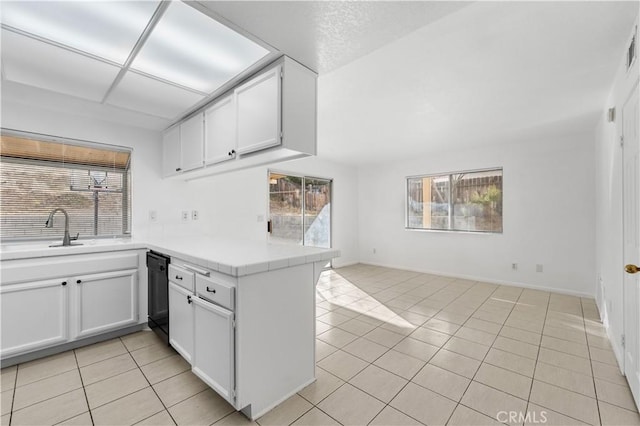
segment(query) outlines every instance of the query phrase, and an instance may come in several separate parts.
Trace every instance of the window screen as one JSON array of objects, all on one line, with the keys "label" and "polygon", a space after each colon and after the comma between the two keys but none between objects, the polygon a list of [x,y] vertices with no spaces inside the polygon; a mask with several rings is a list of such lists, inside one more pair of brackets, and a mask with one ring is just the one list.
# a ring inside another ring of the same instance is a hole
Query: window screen
[{"label": "window screen", "polygon": [[70,235],[84,237],[118,236],[130,233],[131,204],[130,151],[125,148],[67,142],[40,140],[35,137],[19,137],[3,134],[1,140],[0,180],[1,184],[0,230],[2,239],[18,239],[37,238],[56,239],[64,234],[64,213],[55,213],[53,228],[45,228],[45,223],[51,211],[56,208],[62,208],[68,212]]}]

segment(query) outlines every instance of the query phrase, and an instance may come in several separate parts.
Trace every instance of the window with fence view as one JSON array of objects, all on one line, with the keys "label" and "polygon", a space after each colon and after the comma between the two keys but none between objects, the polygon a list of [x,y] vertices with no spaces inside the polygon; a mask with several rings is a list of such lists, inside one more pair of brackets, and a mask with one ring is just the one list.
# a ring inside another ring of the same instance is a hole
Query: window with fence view
[{"label": "window with fence view", "polygon": [[92,237],[119,236],[130,233],[131,202],[130,151],[125,148],[115,147],[111,149],[105,146],[42,140],[32,137],[16,137],[3,134],[1,138],[1,158],[0,165],[1,193],[0,226],[2,239],[57,239],[63,236],[65,221],[64,213],[55,213],[53,228],[44,228],[51,210],[58,208],[64,209],[69,214],[69,231],[72,236],[79,234],[80,238]]},{"label": "window with fence view", "polygon": [[502,169],[490,169],[492,170],[471,171],[432,175],[407,177],[407,212],[406,225],[407,229],[415,229],[457,231],[501,233],[503,229],[502,214],[503,186],[503,174]]},{"label": "window with fence view", "polygon": [[271,172],[269,176],[269,200],[270,232],[272,241],[291,242],[303,245],[327,248],[331,248],[331,180],[309,177],[288,175]]}]

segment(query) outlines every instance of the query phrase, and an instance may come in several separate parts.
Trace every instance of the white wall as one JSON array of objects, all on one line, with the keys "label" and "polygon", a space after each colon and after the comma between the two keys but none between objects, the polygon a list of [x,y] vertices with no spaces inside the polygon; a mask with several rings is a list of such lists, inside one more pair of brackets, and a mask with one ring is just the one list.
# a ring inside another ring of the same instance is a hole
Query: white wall
[{"label": "white wall", "polygon": [[[210,235],[267,241],[266,219],[260,222],[256,219],[260,215],[266,218],[268,212],[267,166],[187,182],[161,179],[162,154],[160,133],[142,129],[35,107],[11,100],[2,99],[2,127],[10,129],[123,146],[132,147],[132,233],[135,238],[160,237],[167,235],[206,233]],[[332,226],[333,246],[342,251],[342,256],[333,263],[337,266],[358,262],[357,235],[357,173],[355,168],[313,158],[275,164],[269,167],[274,170],[334,179],[333,187]],[[200,212],[199,221],[182,221],[181,213],[184,209],[190,212],[195,209]],[[153,223],[149,219],[149,210],[157,211],[157,220]]]},{"label": "white wall", "polygon": [[[267,166],[186,182],[176,179],[166,180],[161,177],[162,150],[160,133],[85,117],[80,117],[59,111],[31,106],[12,99],[2,98],[2,127],[10,129],[123,146],[132,147],[132,233],[135,238],[160,237],[167,235],[203,233],[222,236],[267,241],[266,219],[258,223],[258,216],[267,217],[268,209]],[[342,257],[333,263],[338,266],[357,262],[357,172],[354,168],[314,158],[299,160],[271,165],[271,169],[281,171],[334,179],[333,187],[332,226],[333,246],[342,250]],[[190,212],[194,209],[200,211],[199,221],[182,221],[181,213],[184,209]],[[153,223],[149,219],[149,210],[157,211],[157,220]]]},{"label": "white wall", "polygon": [[[595,289],[594,222],[594,167],[593,132],[586,131],[572,135],[528,140],[474,151],[442,153],[407,161],[361,168],[359,175],[359,233],[360,259],[364,262],[501,283],[510,283],[592,296]],[[483,234],[415,231],[405,230],[405,176],[457,171],[503,166],[503,213],[503,234]],[[536,264],[543,264],[544,272],[535,272]],[[511,270],[511,263],[518,263],[518,271]]]},{"label": "white wall", "polygon": [[[268,214],[268,170],[294,174],[333,179],[332,210],[332,246],[341,250],[341,257],[334,260],[334,266],[341,266],[358,262],[357,233],[358,228],[357,173],[355,168],[313,157],[302,159],[249,169],[187,182],[192,208],[198,209],[201,213],[199,224],[201,231],[212,235],[266,241],[268,235],[266,231],[266,218]],[[263,220],[259,221],[258,216],[262,216]]]},{"label": "white wall", "polygon": [[[619,138],[622,134],[622,109],[625,102],[638,82],[639,68],[637,60],[634,67],[627,71],[622,54],[619,67],[609,95],[603,107],[602,118],[596,130],[596,252],[596,271],[599,278],[596,298],[601,315],[610,337],[614,351],[618,359],[619,365],[623,365],[622,347],[620,337],[624,332],[623,313],[624,298],[623,283],[623,264],[622,185],[622,149]],[[607,122],[605,112],[613,106],[616,110],[616,119],[614,123]],[[637,18],[634,28],[639,24]],[[630,41],[632,33],[628,35]]]}]

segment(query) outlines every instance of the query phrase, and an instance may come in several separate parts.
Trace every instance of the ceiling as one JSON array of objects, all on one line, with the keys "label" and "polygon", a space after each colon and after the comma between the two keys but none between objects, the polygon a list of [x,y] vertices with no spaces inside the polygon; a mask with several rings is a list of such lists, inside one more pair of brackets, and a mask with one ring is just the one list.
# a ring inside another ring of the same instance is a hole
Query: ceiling
[{"label": "ceiling", "polygon": [[1,3],[2,43],[2,79],[8,82],[39,88],[96,103],[136,112],[171,121],[175,120],[199,103],[210,97],[226,83],[271,53],[262,46],[219,23],[200,11],[182,2],[164,2],[152,1],[91,2],[45,1],[5,1]]},{"label": "ceiling", "polygon": [[[267,50],[282,52],[319,72],[319,155],[325,158],[353,164],[372,163],[438,151],[477,148],[485,145],[588,131],[594,128],[600,116],[638,10],[638,2],[522,2],[372,1],[202,1],[190,3],[197,9],[201,8],[223,23],[254,40],[260,39]],[[100,102],[84,97],[64,95],[23,82],[3,79],[2,97],[15,102],[32,103],[74,114],[157,130],[168,127],[172,120],[155,114],[121,107],[136,103],[124,95],[119,102]],[[161,92],[134,80],[139,76],[147,76],[148,69],[134,73],[133,80],[121,82],[125,89],[137,89],[150,97]],[[24,58],[40,66],[42,74],[49,72],[37,58]],[[158,96],[151,104],[160,102],[167,96]],[[99,92],[99,88],[87,83],[89,89]]]},{"label": "ceiling", "polygon": [[604,111],[604,103],[611,89],[616,71],[621,64],[640,2],[478,2],[419,29],[319,78],[319,156],[351,164],[372,164],[397,159],[404,159],[440,151],[479,149],[484,146],[525,142],[530,143],[554,137],[593,132]]},{"label": "ceiling", "polygon": [[240,27],[301,63],[322,75],[346,64],[366,54],[419,28],[429,24],[470,4],[472,2],[456,1],[199,1],[202,5],[224,19]]}]

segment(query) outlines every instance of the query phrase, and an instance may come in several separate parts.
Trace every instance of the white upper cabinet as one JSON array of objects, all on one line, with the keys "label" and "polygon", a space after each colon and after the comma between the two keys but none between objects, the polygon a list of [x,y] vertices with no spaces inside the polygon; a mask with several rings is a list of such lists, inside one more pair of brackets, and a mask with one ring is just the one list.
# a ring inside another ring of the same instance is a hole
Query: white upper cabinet
[{"label": "white upper cabinet", "polygon": [[199,113],[186,121],[180,125],[181,164],[182,171],[186,171],[198,168],[203,166],[203,153],[204,131],[203,114]]},{"label": "white upper cabinet", "polygon": [[276,67],[262,74],[246,83],[235,90],[236,101],[237,139],[237,150],[239,154],[249,153],[275,146],[281,144],[281,81],[281,65]]},{"label": "white upper cabinet", "polygon": [[165,177],[175,175],[179,173],[181,169],[181,163],[180,130],[179,126],[176,126],[164,133],[163,138],[163,176]]},{"label": "white upper cabinet", "polygon": [[[285,56],[211,104],[198,116],[202,118],[199,124],[192,118],[179,125],[181,150],[179,154],[181,158],[179,165],[175,165],[177,155],[172,147],[173,141],[168,132],[165,137],[165,158],[164,177],[192,170],[184,175],[185,180],[314,155],[317,151],[316,139],[317,129],[317,76],[314,72]],[[175,157],[167,159],[167,155]]]},{"label": "white upper cabinet", "polygon": [[236,150],[236,126],[234,96],[230,95],[215,103],[204,111],[205,128],[205,156],[204,160],[205,164],[213,164],[233,159],[235,158]]}]

